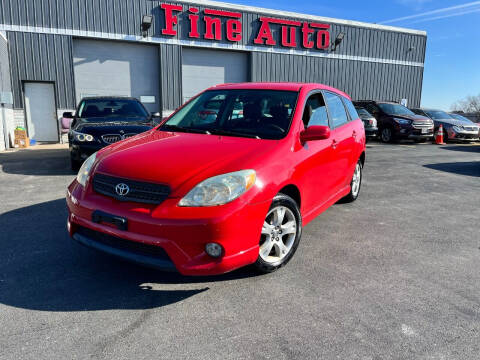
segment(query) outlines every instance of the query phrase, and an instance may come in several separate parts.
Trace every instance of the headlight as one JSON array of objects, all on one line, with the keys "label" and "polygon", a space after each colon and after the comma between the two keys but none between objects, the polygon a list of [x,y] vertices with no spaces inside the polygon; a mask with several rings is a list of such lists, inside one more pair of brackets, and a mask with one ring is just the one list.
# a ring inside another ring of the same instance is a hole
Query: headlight
[{"label": "headlight", "polygon": [[91,169],[96,159],[96,153],[94,153],[85,160],[80,169],[78,173],[76,178],[77,182],[83,186],[85,186],[86,182],[87,179]]},{"label": "headlight", "polygon": [[92,135],[88,134],[81,133],[77,132],[73,132],[75,140],[79,141],[80,142],[90,142],[94,141],[94,137]]},{"label": "headlight", "polygon": [[459,126],[454,126],[452,127],[455,132],[461,132],[464,130]]},{"label": "headlight", "polygon": [[256,174],[254,170],[243,170],[212,177],[196,185],[179,203],[179,206],[193,207],[212,206],[225,204],[234,200],[251,188],[255,184],[256,178]]},{"label": "headlight", "polygon": [[406,125],[408,125],[412,123],[412,121],[406,119],[394,118],[393,120],[399,124]]}]

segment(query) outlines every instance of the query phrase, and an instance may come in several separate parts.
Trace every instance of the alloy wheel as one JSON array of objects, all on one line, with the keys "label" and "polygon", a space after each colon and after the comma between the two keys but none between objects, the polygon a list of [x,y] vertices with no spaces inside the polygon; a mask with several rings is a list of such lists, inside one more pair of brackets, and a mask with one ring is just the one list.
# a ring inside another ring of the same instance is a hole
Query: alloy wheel
[{"label": "alloy wheel", "polygon": [[385,128],[382,130],[381,137],[382,141],[385,142],[390,142],[392,137],[392,133],[391,129],[387,128]]},{"label": "alloy wheel", "polygon": [[361,179],[361,167],[360,163],[357,163],[355,169],[354,174],[352,180],[351,188],[352,196],[355,197],[357,196],[360,189]]},{"label": "alloy wheel", "polygon": [[283,260],[290,252],[295,241],[298,226],[296,218],[292,211],[287,206],[277,206],[270,210],[264,222],[262,229],[259,254],[264,261],[271,264],[277,263]]}]

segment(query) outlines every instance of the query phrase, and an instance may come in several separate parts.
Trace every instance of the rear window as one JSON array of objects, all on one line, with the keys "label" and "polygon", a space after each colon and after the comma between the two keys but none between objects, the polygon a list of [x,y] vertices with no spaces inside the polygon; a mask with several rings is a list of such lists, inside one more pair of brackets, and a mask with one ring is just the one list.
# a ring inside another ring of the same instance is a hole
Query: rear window
[{"label": "rear window", "polygon": [[416,114],[412,112],[412,111],[405,107],[405,106],[398,104],[380,103],[378,105],[384,113],[388,114],[389,115],[407,115],[412,116]]},{"label": "rear window", "polygon": [[329,92],[325,92],[325,97],[331,122],[333,128],[336,128],[348,122],[348,118],[342,101],[339,96],[333,93]]},{"label": "rear window", "polygon": [[362,116],[367,117],[372,117],[372,116],[368,111],[363,108],[356,108],[357,113]]},{"label": "rear window", "polygon": [[429,117],[435,120],[447,119],[451,119],[452,118],[450,115],[443,111],[435,111],[427,110],[426,113]]}]

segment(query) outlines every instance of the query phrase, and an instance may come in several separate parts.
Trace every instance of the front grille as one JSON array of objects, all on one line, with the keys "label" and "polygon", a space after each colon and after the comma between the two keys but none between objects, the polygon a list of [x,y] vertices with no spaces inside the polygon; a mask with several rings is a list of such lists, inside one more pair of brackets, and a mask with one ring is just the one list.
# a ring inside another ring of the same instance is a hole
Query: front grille
[{"label": "front grille", "polygon": [[433,126],[433,124],[429,122],[422,122],[414,121],[412,125],[413,127],[418,129],[427,128],[432,128]]},{"label": "front grille", "polygon": [[[116,199],[120,201],[128,201],[153,204],[159,204],[165,200],[170,194],[170,189],[167,185],[136,181],[97,173],[94,175],[93,182],[93,188],[96,192]],[[129,190],[123,197],[116,192],[116,186],[119,184],[124,184],[128,186]]]},{"label": "front grille", "polygon": [[468,126],[464,126],[463,129],[467,131],[478,131],[478,128],[476,127]]},{"label": "front grille", "polygon": [[104,135],[102,136],[102,140],[106,143],[111,144],[115,143],[121,140],[122,140],[122,136],[118,134],[110,134],[108,135]]},{"label": "front grille", "polygon": [[81,235],[86,237],[89,239],[107,246],[132,253],[145,256],[154,257],[157,259],[171,260],[165,250],[158,246],[127,240],[90,229],[79,225],[76,232]]}]

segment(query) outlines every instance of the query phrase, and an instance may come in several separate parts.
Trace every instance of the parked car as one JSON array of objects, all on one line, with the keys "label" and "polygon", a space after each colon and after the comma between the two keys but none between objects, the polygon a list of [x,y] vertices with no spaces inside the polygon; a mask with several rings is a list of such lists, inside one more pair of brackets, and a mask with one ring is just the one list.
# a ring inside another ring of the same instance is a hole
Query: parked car
[{"label": "parked car", "polygon": [[479,140],[479,129],[478,125],[467,119],[462,117],[463,118],[458,119],[442,110],[430,109],[421,109],[417,108],[411,110],[415,112],[415,113],[426,116],[433,120],[435,124],[435,131],[442,125],[444,132],[444,141],[454,140],[461,141],[474,141]]},{"label": "parked car", "polygon": [[74,116],[71,112],[64,112],[63,118],[72,119],[70,129],[68,135],[71,163],[72,169],[78,170],[84,160],[89,156],[104,147],[109,145],[136,135],[152,128],[156,124],[155,120],[160,114],[149,114],[141,102],[134,98],[118,97],[89,97],[81,100]]},{"label": "parked car", "polygon": [[397,103],[389,102],[366,100],[354,101],[355,106],[363,107],[377,119],[377,124],[379,131],[379,135],[381,140],[386,143],[402,139],[409,139],[417,141],[425,141],[433,138],[434,131],[433,121],[427,117],[417,115],[404,106]]},{"label": "parked car", "polygon": [[[271,272],[286,264],[294,254],[299,244],[303,226],[337,201],[354,201],[359,195],[362,179],[362,168],[365,162],[365,137],[362,123],[349,97],[341,91],[320,84],[272,83],[222,84],[209,89],[193,98],[157,127],[134,138],[107,147],[90,156],[83,164],[76,179],[69,185],[67,195],[69,233],[76,241],[99,250],[133,261],[162,269],[176,269],[184,275],[220,274],[251,264],[260,272]],[[214,97],[222,99],[221,109],[214,123],[205,123],[199,112]]]},{"label": "parked car", "polygon": [[367,140],[370,138],[375,138],[378,134],[377,120],[376,120],[374,116],[370,114],[367,110],[361,107],[356,107],[357,112],[364,124],[365,132]]}]

